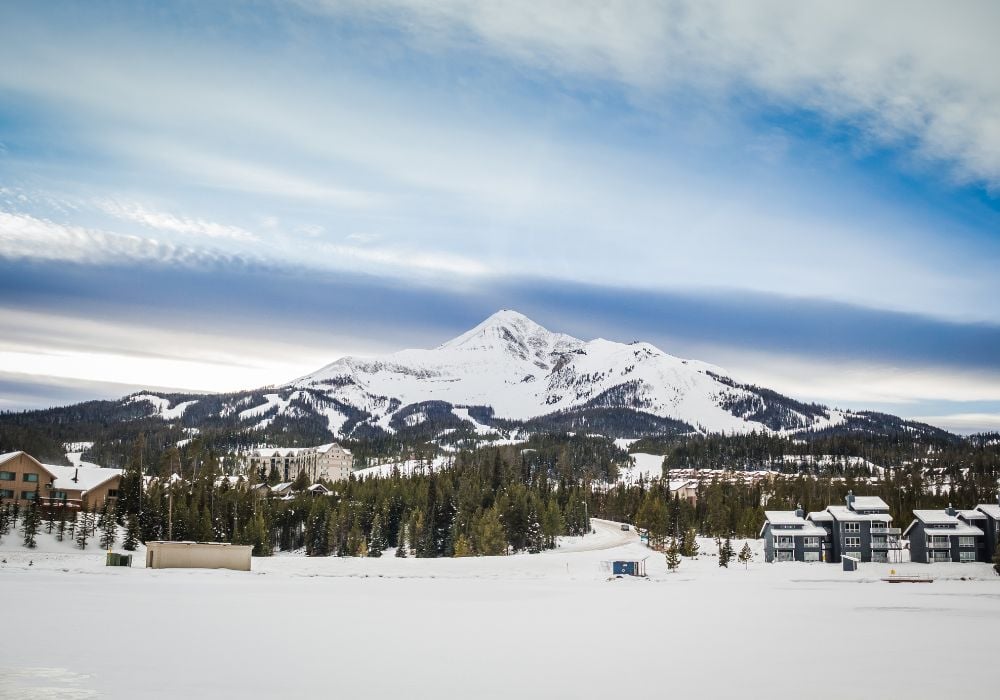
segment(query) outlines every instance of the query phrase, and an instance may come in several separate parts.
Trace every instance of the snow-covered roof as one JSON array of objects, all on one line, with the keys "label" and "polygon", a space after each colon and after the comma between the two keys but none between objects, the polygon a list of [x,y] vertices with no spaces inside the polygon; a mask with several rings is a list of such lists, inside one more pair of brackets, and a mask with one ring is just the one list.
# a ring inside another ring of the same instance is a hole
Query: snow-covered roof
[{"label": "snow-covered roof", "polygon": [[978,510],[959,510],[958,513],[959,516],[967,520],[973,519],[980,520],[986,520],[987,518],[986,514]]},{"label": "snow-covered roof", "polygon": [[844,506],[830,506],[826,509],[833,517],[836,521],[862,521],[885,522],[889,522],[893,519],[886,513],[875,513],[869,514],[856,512]]},{"label": "snow-covered roof", "polygon": [[18,455],[22,454],[22,451],[14,451],[11,452],[0,454],[0,464]]},{"label": "snow-covered roof", "polygon": [[888,511],[889,507],[879,496],[855,496],[852,505],[855,511],[881,510]]},{"label": "snow-covered roof", "polygon": [[[798,515],[797,511],[765,511],[766,520],[765,527],[769,524],[773,526],[795,526],[788,529],[772,529],[772,535],[777,536],[789,536],[804,537],[808,536],[825,537],[828,533],[821,527],[817,526]],[[760,534],[763,534],[763,527]]]},{"label": "snow-covered roof", "polygon": [[765,516],[772,525],[791,525],[804,526],[807,522],[795,511],[765,511]]},{"label": "snow-covered roof", "polygon": [[679,480],[672,480],[668,482],[670,491],[676,491],[688,487],[697,488],[699,482],[694,479],[681,479]]},{"label": "snow-covered roof", "polygon": [[122,474],[123,470],[119,469],[95,467],[72,467],[44,464],[44,468],[53,474],[53,490],[78,490],[86,492],[99,486],[111,479]]},{"label": "snow-covered roof", "polygon": [[929,510],[923,509],[913,511],[915,517],[925,524],[955,524],[959,522],[957,517],[948,513],[943,510]]},{"label": "snow-covered roof", "polygon": [[832,522],[834,518],[828,511],[819,511],[815,512],[810,512],[806,517],[806,519],[815,522]]},{"label": "snow-covered roof", "polygon": [[903,534],[906,535],[913,527],[917,520],[926,525],[936,526],[925,531],[928,535],[955,536],[983,536],[983,530],[965,522],[943,510],[913,510],[916,519],[906,530]]},{"label": "snow-covered roof", "polygon": [[1000,504],[980,504],[975,508],[996,520],[1000,520]]}]

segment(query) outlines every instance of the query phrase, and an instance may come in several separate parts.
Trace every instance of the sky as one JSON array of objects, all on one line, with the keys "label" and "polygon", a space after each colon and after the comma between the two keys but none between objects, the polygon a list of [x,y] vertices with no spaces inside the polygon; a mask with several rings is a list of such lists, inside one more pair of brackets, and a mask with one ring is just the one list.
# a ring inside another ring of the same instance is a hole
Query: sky
[{"label": "sky", "polygon": [[122,396],[140,388],[221,391],[283,383],[341,357],[438,345],[501,308],[514,308],[549,328],[582,337],[649,341],[672,354],[718,364],[742,380],[836,407],[887,411],[960,432],[1000,429],[1000,47],[997,3],[853,2],[552,2],[451,0],[41,3],[12,0],[0,8],[0,411]]}]

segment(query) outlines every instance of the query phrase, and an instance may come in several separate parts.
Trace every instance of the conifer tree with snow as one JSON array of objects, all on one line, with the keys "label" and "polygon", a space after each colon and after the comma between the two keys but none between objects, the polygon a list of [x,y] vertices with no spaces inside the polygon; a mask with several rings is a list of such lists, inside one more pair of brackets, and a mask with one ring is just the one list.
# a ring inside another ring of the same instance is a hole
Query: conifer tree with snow
[{"label": "conifer tree with snow", "polygon": [[136,550],[139,542],[139,530],[138,517],[133,513],[129,513],[125,519],[125,531],[123,541],[123,549],[127,551],[132,551]]},{"label": "conifer tree with snow", "polygon": [[11,526],[12,515],[11,514],[11,510],[7,504],[0,504],[0,540],[8,533]]},{"label": "conifer tree with snow", "polygon": [[114,547],[117,537],[115,518],[111,507],[106,499],[102,507],[100,516],[98,520],[98,527],[101,533],[100,541],[100,545],[103,550],[108,550]]},{"label": "conifer tree with snow", "polygon": [[681,555],[688,557],[696,557],[699,551],[699,547],[695,530],[692,527],[683,532],[681,543]]},{"label": "conifer tree with snow", "polygon": [[753,554],[748,542],[745,543],[738,556],[738,561],[744,565],[747,570],[748,568],[748,564],[753,558]]},{"label": "conifer tree with snow", "polygon": [[719,548],[719,552],[718,559],[720,567],[727,568],[733,557],[734,553],[730,537],[728,535]]},{"label": "conifer tree with snow", "polygon": [[671,537],[667,546],[665,554],[667,567],[670,572],[676,572],[680,565],[681,561],[680,547],[676,537]]},{"label": "conifer tree with snow", "polygon": [[395,554],[395,558],[406,558],[408,555],[408,546],[405,528],[401,528],[399,535],[399,539]]},{"label": "conifer tree with snow", "polygon": [[53,531],[56,525],[56,520],[55,509],[52,500],[50,498],[46,514],[45,525],[47,534],[52,534]]},{"label": "conifer tree with snow", "polygon": [[384,529],[382,524],[383,520],[381,513],[377,513],[374,519],[368,544],[368,556],[377,558],[382,556],[383,551],[389,546],[384,534]]},{"label": "conifer tree with snow", "polygon": [[75,521],[75,541],[79,549],[85,550],[90,536],[90,523],[89,525],[90,513],[82,509],[77,514]]},{"label": "conifer tree with snow", "polygon": [[36,539],[41,521],[41,515],[39,511],[37,499],[38,499],[39,493],[36,487],[35,498],[29,504],[25,512],[22,523],[23,546],[34,549],[37,545]]}]

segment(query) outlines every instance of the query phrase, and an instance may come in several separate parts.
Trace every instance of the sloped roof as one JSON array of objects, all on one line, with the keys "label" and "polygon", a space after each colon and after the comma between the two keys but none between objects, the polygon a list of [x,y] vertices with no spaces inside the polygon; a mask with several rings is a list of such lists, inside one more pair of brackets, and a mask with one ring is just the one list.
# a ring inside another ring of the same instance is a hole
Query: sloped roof
[{"label": "sloped roof", "polygon": [[838,521],[878,521],[880,522],[887,521],[891,522],[892,518],[888,513],[878,513],[866,514],[856,512],[844,506],[828,506],[827,511]]},{"label": "sloped roof", "polygon": [[958,517],[950,515],[944,510],[913,510],[916,520],[905,530],[904,535],[910,531],[917,520],[926,525],[940,526],[924,531],[929,535],[952,536],[958,535],[965,536],[983,536],[984,532],[979,528],[962,521]]},{"label": "sloped roof", "polygon": [[1000,504],[980,504],[975,508],[996,520],[1000,520]]},{"label": "sloped roof", "polygon": [[852,504],[853,510],[888,510],[889,507],[884,500],[877,496],[855,496]]},{"label": "sloped roof", "polygon": [[122,474],[123,470],[119,469],[95,467],[69,467],[45,464],[44,467],[54,475],[53,490],[78,490],[84,493],[93,489]]}]

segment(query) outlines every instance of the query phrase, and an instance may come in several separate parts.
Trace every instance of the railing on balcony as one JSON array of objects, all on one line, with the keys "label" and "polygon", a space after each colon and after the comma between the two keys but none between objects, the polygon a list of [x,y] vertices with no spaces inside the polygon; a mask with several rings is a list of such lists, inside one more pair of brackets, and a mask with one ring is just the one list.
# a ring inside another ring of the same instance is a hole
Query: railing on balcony
[{"label": "railing on balcony", "polygon": [[931,540],[927,542],[927,548],[938,549],[951,549],[951,544],[949,540]]},{"label": "railing on balcony", "polygon": [[794,549],[794,541],[784,541],[786,542],[779,541],[775,541],[774,545],[776,549]]},{"label": "railing on balcony", "polygon": [[885,527],[874,527],[874,526],[870,528],[870,533],[873,535],[901,535],[901,528]]}]

